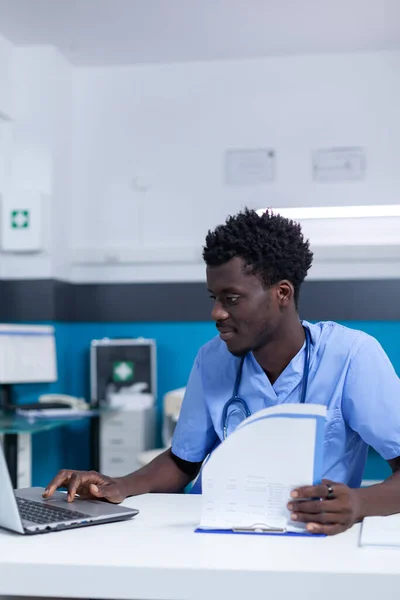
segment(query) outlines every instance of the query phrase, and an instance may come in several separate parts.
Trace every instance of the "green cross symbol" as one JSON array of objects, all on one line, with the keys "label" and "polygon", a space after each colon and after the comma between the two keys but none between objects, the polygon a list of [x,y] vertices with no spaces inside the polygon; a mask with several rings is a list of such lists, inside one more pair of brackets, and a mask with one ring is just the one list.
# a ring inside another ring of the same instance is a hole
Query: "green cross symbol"
[{"label": "green cross symbol", "polygon": [[113,363],[113,382],[125,382],[133,380],[134,376],[134,363],[130,361],[119,361]]},{"label": "green cross symbol", "polygon": [[12,229],[25,229],[29,228],[30,222],[30,215],[28,210],[11,210],[11,225]]}]

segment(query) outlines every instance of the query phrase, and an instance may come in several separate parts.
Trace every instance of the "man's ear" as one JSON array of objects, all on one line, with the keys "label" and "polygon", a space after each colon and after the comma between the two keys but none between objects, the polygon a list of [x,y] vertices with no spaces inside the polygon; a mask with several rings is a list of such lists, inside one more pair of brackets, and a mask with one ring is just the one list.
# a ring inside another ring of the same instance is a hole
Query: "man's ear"
[{"label": "man's ear", "polygon": [[294,299],[294,287],[292,283],[287,280],[281,280],[277,285],[277,297],[279,306],[283,309],[287,307]]}]

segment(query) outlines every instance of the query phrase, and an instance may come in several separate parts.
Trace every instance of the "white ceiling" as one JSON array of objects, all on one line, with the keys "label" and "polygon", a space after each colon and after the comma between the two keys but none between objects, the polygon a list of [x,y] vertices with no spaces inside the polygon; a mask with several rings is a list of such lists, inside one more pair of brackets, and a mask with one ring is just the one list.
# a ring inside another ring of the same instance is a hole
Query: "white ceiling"
[{"label": "white ceiling", "polygon": [[400,48],[400,0],[0,0],[0,33],[16,45],[43,44],[55,45],[72,63],[79,65],[122,65],[138,63],[247,58],[271,55],[391,49]]}]

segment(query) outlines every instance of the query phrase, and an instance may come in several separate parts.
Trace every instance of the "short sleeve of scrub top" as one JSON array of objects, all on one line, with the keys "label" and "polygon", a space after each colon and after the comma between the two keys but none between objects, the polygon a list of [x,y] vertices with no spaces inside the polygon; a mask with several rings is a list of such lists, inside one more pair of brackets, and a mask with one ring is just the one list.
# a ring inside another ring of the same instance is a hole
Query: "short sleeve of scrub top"
[{"label": "short sleeve of scrub top", "polygon": [[184,399],[182,405],[179,418],[174,433],[172,444],[172,452],[181,459],[191,462],[202,462],[212,449],[217,440],[217,436],[206,404],[201,375],[201,351],[200,351],[193,365],[187,385]]},{"label": "short sleeve of scrub top", "polygon": [[384,459],[389,460],[400,456],[400,381],[388,357],[377,340],[368,335],[350,362],[343,392],[343,414],[348,425],[354,431],[358,433],[365,443],[373,447]]}]

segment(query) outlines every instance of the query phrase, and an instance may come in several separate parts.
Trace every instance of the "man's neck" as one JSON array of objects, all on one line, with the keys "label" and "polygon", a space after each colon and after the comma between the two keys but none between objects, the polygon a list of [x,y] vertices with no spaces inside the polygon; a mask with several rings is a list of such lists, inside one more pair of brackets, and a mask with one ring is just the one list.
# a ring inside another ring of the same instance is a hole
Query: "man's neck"
[{"label": "man's neck", "polygon": [[297,316],[292,320],[288,320],[285,325],[279,328],[273,338],[269,343],[253,353],[257,361],[263,369],[273,385],[277,379],[301,348],[304,343],[305,335],[303,327]]}]

